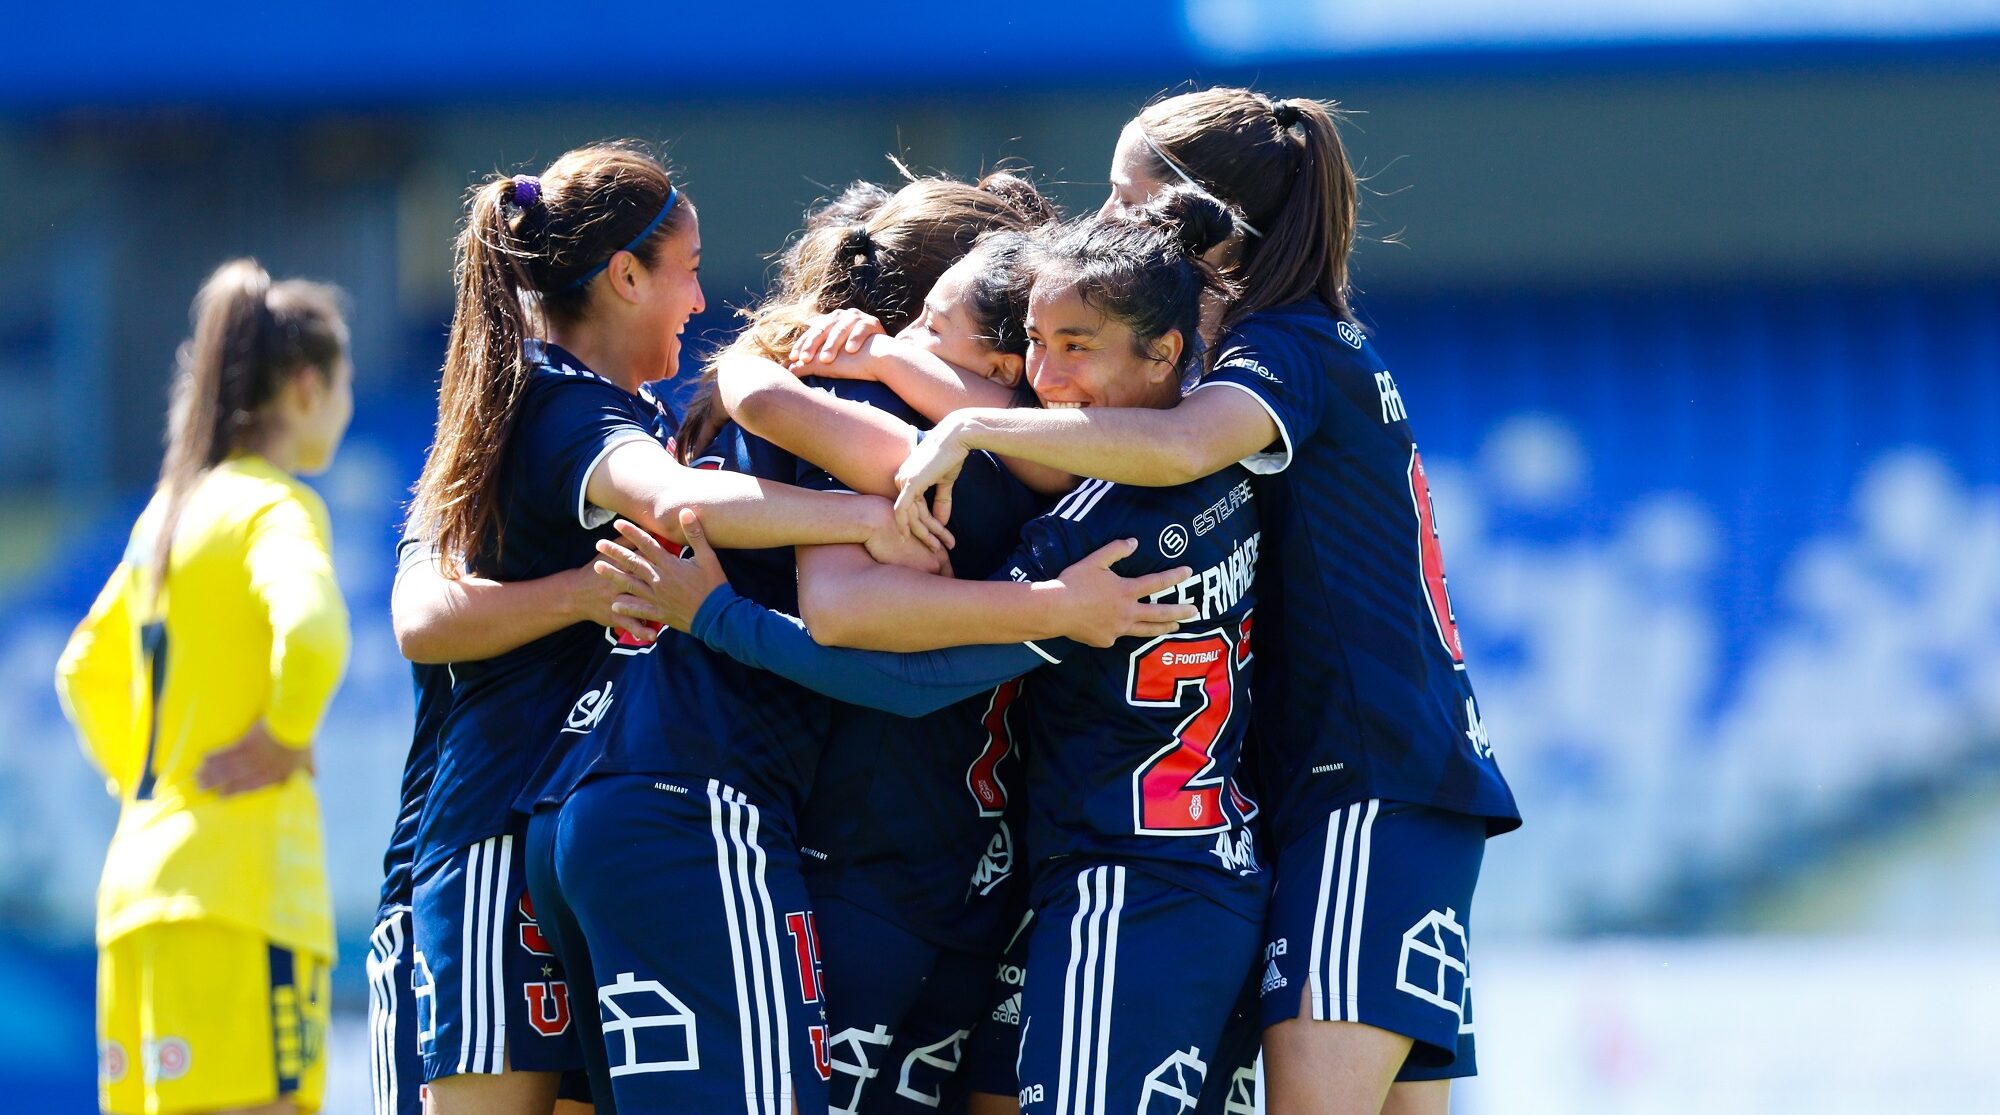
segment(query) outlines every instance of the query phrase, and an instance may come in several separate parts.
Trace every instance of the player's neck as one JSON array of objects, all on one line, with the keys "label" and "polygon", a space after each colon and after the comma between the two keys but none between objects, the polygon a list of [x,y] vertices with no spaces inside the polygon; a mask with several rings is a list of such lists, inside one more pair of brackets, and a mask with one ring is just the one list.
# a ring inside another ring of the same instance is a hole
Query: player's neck
[{"label": "player's neck", "polygon": [[631,392],[636,392],[640,385],[652,377],[646,373],[651,364],[631,345],[629,331],[601,328],[590,322],[585,322],[564,328],[551,328],[549,340],[572,354],[593,372]]}]

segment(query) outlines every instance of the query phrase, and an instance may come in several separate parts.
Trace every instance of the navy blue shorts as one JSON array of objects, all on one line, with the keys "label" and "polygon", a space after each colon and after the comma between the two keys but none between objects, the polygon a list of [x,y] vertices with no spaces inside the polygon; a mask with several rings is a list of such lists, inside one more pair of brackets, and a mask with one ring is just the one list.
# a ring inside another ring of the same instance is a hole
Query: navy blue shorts
[{"label": "navy blue shorts", "polygon": [[1021,1016],[1029,943],[1035,916],[1033,909],[1027,910],[997,964],[989,968],[984,994],[980,1000],[978,1019],[968,1043],[962,1074],[965,1092],[1015,1097],[1018,1092],[1018,1067]]},{"label": "navy blue shorts", "polygon": [[506,1071],[570,1071],[582,1068],[582,1051],[572,1024],[571,988],[555,951],[539,929],[526,885],[523,847],[515,834],[481,840],[413,878],[410,1017],[415,1019],[424,1082],[462,1073],[494,1074]]},{"label": "navy blue shorts", "polygon": [[900,1112],[918,1115],[956,1108],[963,1093],[962,1065],[967,1042],[980,1016],[998,953],[969,952],[939,947],[893,921],[842,899],[823,895],[815,900],[815,917],[826,981],[831,1081],[829,1111],[851,1115]]},{"label": "navy blue shorts", "polygon": [[540,810],[528,824],[529,877],[546,930],[580,990],[577,1014],[593,1090],[625,1111],[745,1112],[749,1115],[784,1115],[796,1100],[801,1115],[823,1114],[830,1072],[817,937],[789,819],[761,808],[721,782],[611,774],[583,783],[560,807]]},{"label": "navy blue shorts", "polygon": [[369,1026],[372,1110],[375,1115],[421,1115],[423,1080],[415,996],[411,974],[410,908],[397,906],[378,912],[378,921],[371,933],[366,968],[369,987]]},{"label": "navy blue shorts", "polygon": [[1357,1022],[1411,1037],[1416,1042],[1398,1081],[1448,1079],[1476,1074],[1469,954],[1471,904],[1487,835],[1486,820],[1418,805],[1369,800],[1333,812],[1324,830],[1280,850],[1267,926],[1261,993],[1264,1026],[1297,1018]]},{"label": "navy blue shorts", "polygon": [[1053,889],[1045,886],[1032,930],[1021,1020],[1018,1093],[1022,1115],[1100,1111],[1191,1111],[1196,1107],[1245,979],[1257,957],[1260,925],[1199,894],[1130,867],[1077,865]]}]

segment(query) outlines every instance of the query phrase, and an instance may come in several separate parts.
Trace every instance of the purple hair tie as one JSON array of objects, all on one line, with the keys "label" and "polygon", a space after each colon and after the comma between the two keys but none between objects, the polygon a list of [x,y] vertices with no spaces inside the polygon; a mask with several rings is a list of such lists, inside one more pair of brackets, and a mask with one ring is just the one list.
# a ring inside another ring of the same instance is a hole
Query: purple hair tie
[{"label": "purple hair tie", "polygon": [[540,200],[541,182],[537,176],[521,174],[513,176],[511,180],[513,187],[513,202],[524,209],[534,206]]}]

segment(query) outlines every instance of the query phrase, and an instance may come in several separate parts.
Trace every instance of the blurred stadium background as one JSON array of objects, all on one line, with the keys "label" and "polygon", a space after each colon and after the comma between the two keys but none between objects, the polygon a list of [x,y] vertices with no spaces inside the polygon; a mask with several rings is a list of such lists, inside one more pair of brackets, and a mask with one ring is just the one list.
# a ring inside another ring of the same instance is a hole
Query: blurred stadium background
[{"label": "blurred stadium background", "polygon": [[449,247],[463,187],[486,170],[535,168],[578,141],[629,134],[664,143],[703,211],[709,340],[724,334],[806,204],[851,178],[890,176],[886,155],[965,176],[1009,158],[1029,162],[1073,212],[1097,205],[1118,126],[1155,92],[1192,80],[1338,98],[1356,112],[1348,141],[1371,185],[1359,304],[1404,388],[1429,461],[1463,628],[1493,738],[1530,823],[1490,847],[1477,915],[1482,1076],[1457,1096],[1463,1112],[1857,1112],[1991,1109],[2000,1086],[1989,1012],[2000,983],[2000,108],[2000,2],[1687,0],[1595,5],[1566,0],[1184,0],[1178,3],[705,7],[416,3],[373,21],[342,8],[220,0],[190,8],[10,9],[0,112],[0,983],[0,1108],[43,1113],[93,1109],[91,897],[115,810],[75,749],[49,685],[55,654],[116,556],[156,468],[168,369],[199,277],[234,253],[343,285],[352,295],[359,413],[337,466],[324,480],[356,634],[354,661],[318,749],[343,947],[330,1112],[366,1110],[361,959],[408,726],[409,687],[386,622],[394,525],[427,443],[449,297]]}]

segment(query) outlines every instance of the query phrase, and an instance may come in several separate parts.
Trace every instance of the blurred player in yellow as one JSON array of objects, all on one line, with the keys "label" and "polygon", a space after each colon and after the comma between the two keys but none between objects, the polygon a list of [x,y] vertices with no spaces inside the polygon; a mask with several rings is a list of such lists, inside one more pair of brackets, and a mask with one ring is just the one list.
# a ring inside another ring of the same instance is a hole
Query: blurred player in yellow
[{"label": "blurred player in yellow", "polygon": [[222,265],[204,284],[193,306],[193,336],[181,349],[165,459],[154,496],[135,526],[123,559],[66,648],[55,679],[67,713],[122,806],[100,885],[97,916],[100,1107],[116,1115],[315,1112],[323,1090],[329,966],[335,951],[310,745],[348,658],[348,617],[332,571],[326,507],[296,476],[322,472],[333,458],[353,410],[346,330],[335,289],[296,280],[275,283],[253,260]]}]

